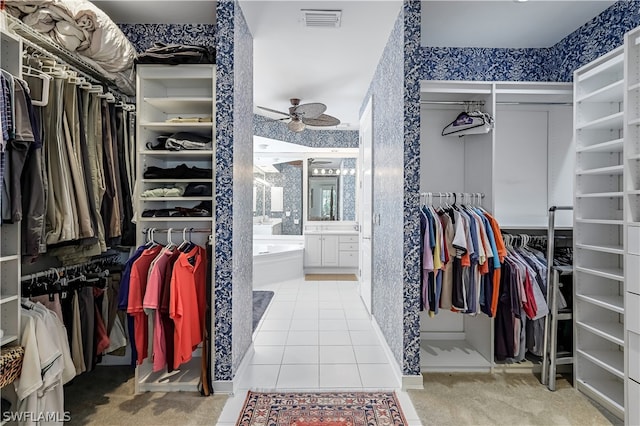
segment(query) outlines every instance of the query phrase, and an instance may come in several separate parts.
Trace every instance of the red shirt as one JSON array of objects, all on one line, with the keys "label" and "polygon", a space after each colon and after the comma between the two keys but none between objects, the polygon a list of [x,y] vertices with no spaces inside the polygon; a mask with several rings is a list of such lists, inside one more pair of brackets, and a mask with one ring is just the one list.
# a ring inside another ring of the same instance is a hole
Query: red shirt
[{"label": "red shirt", "polygon": [[154,259],[163,248],[160,244],[144,250],[141,255],[132,265],[131,269],[129,295],[127,307],[127,313],[131,314],[134,318],[134,337],[138,356],[137,363],[141,365],[143,361],[148,355],[148,350],[147,346],[148,338],[148,324],[147,317],[143,309],[143,301],[147,283],[149,267]]},{"label": "red shirt", "polygon": [[205,249],[196,245],[192,250],[186,253],[181,253],[174,265],[170,287],[170,316],[174,321],[174,368],[192,359],[192,352],[202,340],[206,305],[206,279],[207,261]]}]

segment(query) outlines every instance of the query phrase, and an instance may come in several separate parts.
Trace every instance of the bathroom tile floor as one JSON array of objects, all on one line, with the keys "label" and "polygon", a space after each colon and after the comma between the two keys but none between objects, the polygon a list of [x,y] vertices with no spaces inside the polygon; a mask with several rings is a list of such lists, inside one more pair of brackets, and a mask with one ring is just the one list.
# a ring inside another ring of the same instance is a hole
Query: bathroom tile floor
[{"label": "bathroom tile floor", "polygon": [[228,399],[217,425],[234,425],[242,407],[248,390],[263,391],[362,391],[395,390],[409,425],[421,425],[420,421],[407,394],[400,391],[400,384],[374,329],[369,315],[360,297],[358,283],[353,281],[306,281],[302,278],[263,286],[254,290],[271,290],[275,293],[254,334],[254,351],[245,370],[238,379],[237,391]]}]

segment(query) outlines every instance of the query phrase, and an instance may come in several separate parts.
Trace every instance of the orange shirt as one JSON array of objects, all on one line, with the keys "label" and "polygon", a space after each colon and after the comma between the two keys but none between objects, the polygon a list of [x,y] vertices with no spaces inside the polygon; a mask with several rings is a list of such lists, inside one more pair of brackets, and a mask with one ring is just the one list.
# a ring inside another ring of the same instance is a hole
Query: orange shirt
[{"label": "orange shirt", "polygon": [[196,246],[187,253],[181,253],[174,265],[170,286],[170,316],[174,322],[174,364],[176,368],[192,358],[192,352],[202,340],[206,303],[205,296],[207,261],[205,248]]},{"label": "orange shirt", "polygon": [[129,293],[127,308],[127,313],[131,314],[134,318],[134,337],[138,356],[137,363],[141,364],[148,355],[147,340],[148,342],[148,324],[147,317],[143,309],[143,301],[147,283],[149,267],[163,247],[160,244],[144,250],[141,255],[132,265],[131,269]]},{"label": "orange shirt", "polygon": [[[503,263],[507,253],[506,247],[504,243],[498,222],[492,216],[485,212],[485,216],[488,219],[493,231],[497,252],[493,254],[498,256],[501,264]],[[495,268],[493,278],[493,292],[491,302],[491,311],[492,317],[495,317],[497,310],[498,299],[499,299],[500,288],[501,270]]]}]

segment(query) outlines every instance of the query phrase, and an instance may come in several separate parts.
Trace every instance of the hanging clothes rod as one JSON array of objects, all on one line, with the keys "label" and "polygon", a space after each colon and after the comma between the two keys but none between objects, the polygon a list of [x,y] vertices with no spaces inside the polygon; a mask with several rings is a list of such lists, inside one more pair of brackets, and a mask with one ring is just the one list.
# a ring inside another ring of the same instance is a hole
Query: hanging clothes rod
[{"label": "hanging clothes rod", "polygon": [[141,231],[141,233],[145,234],[149,231],[158,232],[183,232],[183,231],[195,233],[211,233],[212,231],[211,229],[201,228],[195,229],[197,228],[156,228],[150,227],[152,228],[146,228]]},{"label": "hanging clothes rod", "polygon": [[113,254],[110,254],[101,258],[91,260],[83,263],[72,265],[57,267],[51,267],[43,271],[38,272],[27,275],[21,276],[21,282],[33,280],[40,278],[40,277],[57,276],[59,277],[67,271],[87,266],[105,262],[108,263],[111,261],[115,261],[118,256]]},{"label": "hanging clothes rod", "polygon": [[101,74],[90,65],[83,62],[74,61],[79,62],[79,66],[70,63],[70,62],[41,46],[30,39],[23,36],[25,35],[20,33],[23,44],[27,46],[30,50],[36,51],[40,54],[68,68],[68,70],[75,73],[79,76],[85,79],[88,83],[102,86],[107,91],[114,95],[115,98],[125,103],[132,103],[131,99],[128,96],[121,93],[115,88],[113,82],[101,76]]},{"label": "hanging clothes rod", "polygon": [[[574,104],[570,102],[559,102],[539,101],[541,102],[525,101],[514,102],[506,101],[496,102],[496,105],[557,105],[570,106]],[[485,105],[484,101],[455,101],[421,100],[420,104],[447,105],[460,105],[465,106],[470,104],[474,104]]]}]

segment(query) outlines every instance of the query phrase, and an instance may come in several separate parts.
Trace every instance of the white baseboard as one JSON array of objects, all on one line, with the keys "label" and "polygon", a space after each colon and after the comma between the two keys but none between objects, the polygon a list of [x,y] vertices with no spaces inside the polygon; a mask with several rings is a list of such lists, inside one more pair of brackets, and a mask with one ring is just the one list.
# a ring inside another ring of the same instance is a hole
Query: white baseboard
[{"label": "white baseboard", "polygon": [[250,364],[250,361],[256,351],[252,342],[246,352],[241,362],[231,380],[218,380],[213,382],[214,391],[218,393],[227,394],[234,394],[238,389],[239,383],[239,379],[244,373]]}]

